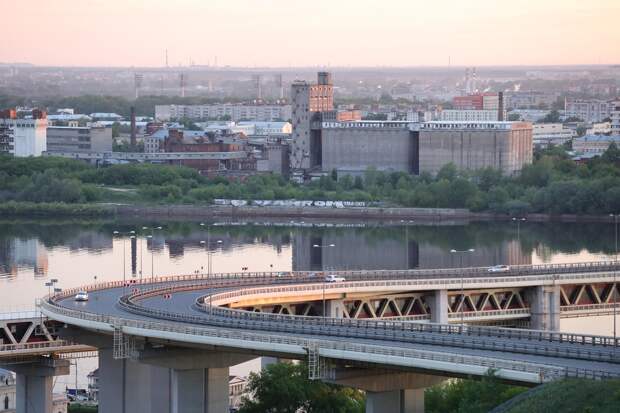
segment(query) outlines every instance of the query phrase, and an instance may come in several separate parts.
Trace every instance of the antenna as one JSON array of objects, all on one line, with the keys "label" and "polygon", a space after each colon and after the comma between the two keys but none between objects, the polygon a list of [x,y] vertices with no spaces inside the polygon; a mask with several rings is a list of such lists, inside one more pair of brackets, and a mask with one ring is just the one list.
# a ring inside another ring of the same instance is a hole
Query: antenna
[{"label": "antenna", "polygon": [[165,67],[167,68],[169,67],[168,56],[168,49],[165,49]]}]

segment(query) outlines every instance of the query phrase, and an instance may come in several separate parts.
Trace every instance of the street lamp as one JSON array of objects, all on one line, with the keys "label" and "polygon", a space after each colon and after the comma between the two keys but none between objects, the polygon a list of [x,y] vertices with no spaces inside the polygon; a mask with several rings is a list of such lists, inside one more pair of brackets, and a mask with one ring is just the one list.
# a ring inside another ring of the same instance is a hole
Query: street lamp
[{"label": "street lamp", "polygon": [[526,221],[526,218],[524,217],[519,218],[513,217],[512,216],[512,221],[517,223],[517,234],[518,242],[520,242],[520,223]]},{"label": "street lamp", "polygon": [[[126,285],[126,239],[122,237],[123,245],[123,293],[125,293]],[[116,235],[130,235],[129,239],[135,239],[135,230],[134,232],[133,230],[126,233],[122,233],[118,231],[114,231],[113,234]]]},{"label": "street lamp", "polygon": [[[613,292],[613,326],[614,346],[616,346],[617,333],[616,320],[617,315],[616,304],[617,285],[616,284],[616,274],[617,268],[615,268],[613,272],[612,290]],[[620,214],[610,214],[610,217],[613,217],[614,221],[615,243],[615,255],[614,260],[617,267],[618,262],[618,221]]]},{"label": "street lamp", "polygon": [[[325,279],[323,279],[322,284],[322,294],[323,314],[323,319],[325,323],[326,315],[326,310],[325,289]],[[335,247],[335,244],[331,243],[327,245],[325,245],[313,244],[312,247],[315,248],[326,248]]]},{"label": "street lamp", "polygon": [[472,248],[465,250],[459,250],[453,249],[449,251],[454,254],[458,254],[460,258],[460,262],[461,284],[461,301],[460,305],[461,315],[461,325],[464,326],[464,306],[465,302],[464,289],[464,283],[463,262],[463,258],[464,254],[472,253],[476,250]]},{"label": "street lamp", "polygon": [[[142,230],[146,230],[150,229],[151,230],[151,234],[146,236],[146,238],[151,240],[151,281],[155,280],[154,279],[154,247],[153,243],[154,239],[154,231],[157,230],[162,230],[162,226],[152,227],[148,227],[144,226],[143,225]],[[142,257],[141,260],[141,268],[140,272],[142,278]],[[141,257],[142,255],[142,241],[141,243]],[[147,249],[148,247],[148,240],[147,242]]]}]

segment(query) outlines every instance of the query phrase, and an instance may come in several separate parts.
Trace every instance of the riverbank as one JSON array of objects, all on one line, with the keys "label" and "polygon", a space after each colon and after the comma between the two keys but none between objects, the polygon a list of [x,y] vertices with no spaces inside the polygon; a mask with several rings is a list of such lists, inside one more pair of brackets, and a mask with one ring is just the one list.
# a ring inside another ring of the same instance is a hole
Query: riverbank
[{"label": "riverbank", "polygon": [[[487,212],[473,212],[466,209],[426,208],[393,208],[371,207],[330,208],[316,207],[281,207],[277,206],[259,207],[252,206],[180,205],[145,206],[133,205],[117,205],[108,207],[113,208],[116,215],[123,217],[151,217],[221,218],[237,219],[242,218],[248,219],[269,218],[338,219],[372,220],[376,221],[411,220],[436,221],[501,221],[512,220],[512,216],[505,214],[498,214]],[[538,222],[613,222],[613,218],[606,215],[597,216],[564,214],[560,215],[542,214],[526,214],[527,220]]]},{"label": "riverbank", "polygon": [[[473,212],[466,209],[431,208],[365,207],[332,208],[311,206],[299,207],[267,206],[196,205],[178,205],[96,204],[36,203],[12,201],[0,204],[0,217],[45,217],[126,218],[140,217],[144,218],[233,219],[259,219],[263,218],[278,219],[320,219],[386,221],[413,220],[432,222],[506,221],[514,219],[511,215],[486,212]],[[538,214],[527,214],[521,217],[534,222],[613,222],[613,217],[606,215]]]}]

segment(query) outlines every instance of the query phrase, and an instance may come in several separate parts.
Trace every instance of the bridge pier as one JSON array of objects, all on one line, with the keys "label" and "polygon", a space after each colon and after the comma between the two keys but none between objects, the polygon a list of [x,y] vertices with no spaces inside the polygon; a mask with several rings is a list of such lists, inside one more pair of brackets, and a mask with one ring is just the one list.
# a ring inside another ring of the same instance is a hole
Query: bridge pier
[{"label": "bridge pier", "polygon": [[449,322],[448,315],[448,291],[444,289],[442,290],[434,290],[430,300],[431,312],[431,322],[436,323],[446,324]]},{"label": "bridge pier", "polygon": [[333,318],[343,318],[347,310],[344,304],[343,300],[327,300],[325,303],[325,316]]},{"label": "bridge pier", "polygon": [[527,292],[528,300],[530,304],[531,320],[531,329],[542,330],[559,331],[560,327],[560,287],[555,285],[553,286],[539,286],[531,287]]},{"label": "bridge pier", "polygon": [[180,370],[172,370],[171,413],[228,413],[228,406],[229,402],[228,395],[229,371],[228,366],[223,368],[211,368]]},{"label": "bridge pier", "polygon": [[424,392],[426,388],[439,383],[446,379],[438,376],[406,372],[398,372],[375,369],[367,369],[348,368],[336,370],[335,379],[331,381],[336,384],[359,389],[366,391],[366,413],[424,413]]},{"label": "bridge pier", "polygon": [[53,382],[54,376],[69,374],[69,360],[48,360],[44,361],[12,366],[10,367],[16,374],[16,411],[20,413],[53,413]]},{"label": "bridge pier", "polygon": [[366,407],[365,413],[424,413],[424,393],[425,389],[405,389],[382,392],[367,392]]}]

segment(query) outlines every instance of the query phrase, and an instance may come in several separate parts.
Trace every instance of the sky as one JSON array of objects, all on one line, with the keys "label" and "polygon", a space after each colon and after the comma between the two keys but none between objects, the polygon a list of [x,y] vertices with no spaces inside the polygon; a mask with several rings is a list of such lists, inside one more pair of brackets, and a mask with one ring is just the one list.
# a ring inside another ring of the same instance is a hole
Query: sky
[{"label": "sky", "polygon": [[0,26],[0,62],[25,62],[41,65],[76,66],[164,66],[166,48],[170,66],[197,64],[215,64],[216,55],[218,66],[272,67],[321,66],[444,66],[450,64],[455,66],[601,64],[620,64],[620,0],[305,0],[0,0],[0,15],[6,16]]}]

